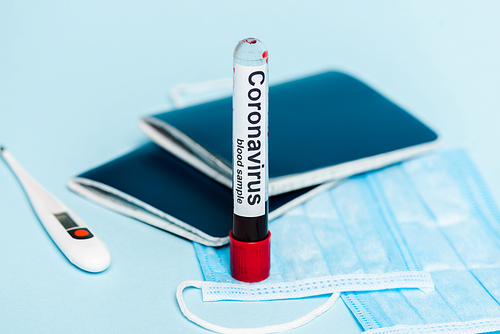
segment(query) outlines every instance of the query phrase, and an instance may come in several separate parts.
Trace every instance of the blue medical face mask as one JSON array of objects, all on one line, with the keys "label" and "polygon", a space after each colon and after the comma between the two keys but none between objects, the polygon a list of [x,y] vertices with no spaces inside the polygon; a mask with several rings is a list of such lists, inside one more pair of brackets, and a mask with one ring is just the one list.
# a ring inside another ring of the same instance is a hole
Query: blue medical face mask
[{"label": "blue medical face mask", "polygon": [[[229,270],[229,254],[227,248],[216,249],[195,244],[195,249],[207,282],[197,284],[202,288],[204,300],[260,300],[304,297],[316,294],[335,293],[327,302],[331,304],[336,292],[342,292],[342,298],[368,333],[422,333],[439,331],[485,332],[500,329],[500,298],[500,216],[477,173],[464,153],[460,151],[451,151],[423,157],[377,171],[352,178],[321,194],[270,224],[272,235],[272,266],[270,279],[258,284],[240,284],[231,278]],[[396,286],[382,285],[388,282],[400,284],[406,279],[420,289],[400,289]],[[423,271],[431,272],[437,290],[432,291],[432,283]],[[343,289],[331,290],[332,284]],[[360,285],[365,287],[364,292],[360,290]]]},{"label": "blue medical face mask", "polygon": [[[363,181],[359,178],[346,181],[329,191],[322,192],[311,200],[272,222],[270,226],[272,237],[271,273],[267,280],[256,284],[247,284],[238,282],[231,277],[229,267],[229,247],[217,248],[208,247],[193,243],[207,282],[186,282],[179,287],[177,296],[183,313],[191,320],[207,328],[217,331],[224,331],[219,327],[215,327],[191,314],[182,300],[182,290],[190,285],[202,288],[204,301],[228,300],[262,300],[300,298],[317,295],[332,294],[331,298],[322,306],[305,317],[285,326],[278,327],[279,330],[288,329],[311,320],[332,305],[338,297],[338,293],[346,291],[367,291],[408,288],[424,295],[433,289],[433,283],[429,274],[418,270],[408,260],[397,239],[390,239],[394,233],[391,226],[387,225],[378,215],[380,210],[375,203],[364,204],[362,197],[370,196],[370,190],[363,185]],[[348,191],[356,200],[345,202],[343,196],[337,198],[335,194],[337,190]],[[345,206],[352,210],[354,217],[341,217]],[[374,217],[378,217],[378,224],[371,224]]]}]

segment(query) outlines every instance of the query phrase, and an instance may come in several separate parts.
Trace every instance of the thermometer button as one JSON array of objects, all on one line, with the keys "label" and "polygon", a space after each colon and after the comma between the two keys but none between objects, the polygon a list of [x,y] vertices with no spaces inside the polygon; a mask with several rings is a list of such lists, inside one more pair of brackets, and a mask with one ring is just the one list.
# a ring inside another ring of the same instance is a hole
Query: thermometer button
[{"label": "thermometer button", "polygon": [[93,234],[86,228],[79,228],[75,229],[69,230],[67,232],[75,239],[89,239],[93,237]]}]

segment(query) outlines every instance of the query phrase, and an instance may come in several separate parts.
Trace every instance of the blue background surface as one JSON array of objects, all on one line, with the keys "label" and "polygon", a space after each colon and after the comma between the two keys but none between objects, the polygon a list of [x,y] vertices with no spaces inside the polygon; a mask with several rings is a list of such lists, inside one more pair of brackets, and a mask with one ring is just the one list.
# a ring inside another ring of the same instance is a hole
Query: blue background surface
[{"label": "blue background surface", "polygon": [[[135,123],[139,117],[173,108],[167,94],[174,84],[231,77],[232,71],[232,51],[239,39],[252,36],[263,40],[270,52],[271,84],[328,69],[344,70],[365,81],[424,121],[440,134],[445,147],[465,147],[482,172],[496,200],[500,200],[499,145],[500,101],[500,4],[496,2],[422,2],[411,4],[384,1],[370,2],[289,1],[285,4],[271,1],[234,2],[194,1],[176,2],[147,0],[140,3],[133,1],[21,1],[0,3],[0,140],[38,181],[79,214],[108,245],[112,254],[112,266],[102,274],[88,274],[71,265],[52,242],[35,217],[22,191],[8,169],[0,165],[0,326],[2,332],[60,333],[69,332],[205,332],[182,316],[175,300],[175,290],[180,281],[203,278],[191,243],[149,226],[106,210],[82,199],[68,190],[65,185],[68,178],[126,152],[148,140]],[[253,327],[290,321],[322,303],[326,298],[258,303],[202,303],[199,290],[185,292],[188,305],[199,316],[219,325]],[[362,330],[340,301],[324,315],[292,333],[358,333]]]}]

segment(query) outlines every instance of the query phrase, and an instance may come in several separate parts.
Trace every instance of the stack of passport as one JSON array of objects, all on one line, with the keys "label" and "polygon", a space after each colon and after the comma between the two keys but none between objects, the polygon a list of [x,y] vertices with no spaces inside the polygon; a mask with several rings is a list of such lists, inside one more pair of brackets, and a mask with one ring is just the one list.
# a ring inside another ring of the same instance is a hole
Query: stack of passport
[{"label": "stack of passport", "polygon": [[[437,134],[407,112],[362,82],[344,73],[331,71],[272,86],[269,92],[269,200],[271,220],[325,188],[344,178],[399,162],[436,148],[439,143]],[[169,111],[140,119],[139,125],[152,141],[124,155],[69,180],[68,187],[80,195],[105,207],[179,236],[210,246],[222,246],[229,242],[228,236],[232,223],[231,158],[232,146],[232,98],[228,97],[198,105]]]}]

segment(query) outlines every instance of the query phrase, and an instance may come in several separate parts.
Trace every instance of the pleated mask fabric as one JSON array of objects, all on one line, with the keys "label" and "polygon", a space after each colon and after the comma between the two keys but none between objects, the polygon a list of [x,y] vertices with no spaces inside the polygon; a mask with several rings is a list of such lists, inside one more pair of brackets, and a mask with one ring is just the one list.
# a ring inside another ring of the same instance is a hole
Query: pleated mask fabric
[{"label": "pleated mask fabric", "polygon": [[[452,150],[409,161],[359,178],[369,186],[387,222],[397,227],[408,253],[412,270],[423,270],[431,273],[435,286],[435,291],[425,295],[409,290],[396,290],[364,293],[360,292],[343,293],[342,298],[368,333],[419,333],[454,332],[477,333],[500,330],[500,217],[499,212],[483,180],[465,152],[460,150]],[[333,190],[342,198],[342,189]]]}]

